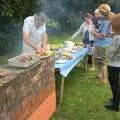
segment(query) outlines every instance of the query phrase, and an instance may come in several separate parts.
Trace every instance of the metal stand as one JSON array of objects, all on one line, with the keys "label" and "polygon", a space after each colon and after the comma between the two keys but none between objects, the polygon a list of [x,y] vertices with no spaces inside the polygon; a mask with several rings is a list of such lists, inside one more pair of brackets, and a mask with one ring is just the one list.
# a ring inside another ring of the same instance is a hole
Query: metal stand
[{"label": "metal stand", "polygon": [[63,101],[64,93],[64,81],[65,79],[62,75],[61,80],[60,92],[59,105],[60,107]]},{"label": "metal stand", "polygon": [[87,72],[88,64],[88,56],[85,56],[84,61],[85,72],[86,70]]},{"label": "metal stand", "polygon": [[96,48],[92,47],[92,68],[95,69],[95,49]]}]

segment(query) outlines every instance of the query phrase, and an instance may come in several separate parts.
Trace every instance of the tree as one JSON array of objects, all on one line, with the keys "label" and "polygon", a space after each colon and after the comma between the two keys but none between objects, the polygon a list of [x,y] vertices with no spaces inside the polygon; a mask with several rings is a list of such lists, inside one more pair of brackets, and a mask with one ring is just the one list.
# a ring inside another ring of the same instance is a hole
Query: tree
[{"label": "tree", "polygon": [[25,16],[30,15],[34,13],[38,7],[37,0],[1,0],[0,3],[0,15],[3,17],[8,17],[13,20],[18,21],[22,21],[24,17],[27,17]]},{"label": "tree", "polygon": [[4,53],[12,51],[13,52],[15,51],[16,53],[20,51],[21,51],[22,43],[22,27],[24,18],[28,16],[33,15],[36,11],[40,10],[40,6],[41,4],[40,0],[38,5],[38,0],[0,0],[0,51],[2,51],[4,55]]}]

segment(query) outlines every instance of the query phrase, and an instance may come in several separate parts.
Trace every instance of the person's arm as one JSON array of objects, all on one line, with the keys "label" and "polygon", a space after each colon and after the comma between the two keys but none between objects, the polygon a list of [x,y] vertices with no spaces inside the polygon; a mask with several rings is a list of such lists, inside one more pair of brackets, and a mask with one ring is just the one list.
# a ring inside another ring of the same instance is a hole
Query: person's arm
[{"label": "person's arm", "polygon": [[48,36],[46,32],[43,34],[43,39],[42,37],[43,41],[43,48],[47,48],[48,42]]},{"label": "person's arm", "polygon": [[97,31],[93,31],[91,32],[96,39],[97,37],[97,39],[102,37],[101,33],[95,32]]},{"label": "person's arm", "polygon": [[26,44],[31,47],[36,51],[37,50],[37,46],[31,41],[30,36],[30,30],[31,22],[31,18],[29,17],[24,20],[23,31],[23,39]]},{"label": "person's arm", "polygon": [[88,28],[88,31],[97,39],[99,39],[106,36],[107,35],[103,33],[99,33],[96,28],[92,25]]},{"label": "person's arm", "polygon": [[37,47],[30,39],[30,35],[29,32],[24,32],[23,35],[23,39],[25,43],[31,47],[36,51]]},{"label": "person's arm", "polygon": [[80,27],[70,38],[70,39],[74,39],[75,38],[81,33],[82,33],[84,25],[84,22]]},{"label": "person's arm", "polygon": [[46,25],[45,23],[42,27],[42,31],[43,31],[42,35],[42,39],[41,39],[39,44],[38,42],[38,48],[42,48],[47,49],[48,43],[48,36],[46,30]]},{"label": "person's arm", "polygon": [[97,39],[99,39],[106,36],[106,34],[97,32],[95,28],[90,28],[89,30],[93,36]]}]

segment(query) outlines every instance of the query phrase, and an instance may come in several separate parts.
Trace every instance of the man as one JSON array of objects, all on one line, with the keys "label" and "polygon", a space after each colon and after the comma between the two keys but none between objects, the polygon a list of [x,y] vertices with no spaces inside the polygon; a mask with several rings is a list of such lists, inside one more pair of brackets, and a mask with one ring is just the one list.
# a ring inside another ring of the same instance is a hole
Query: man
[{"label": "man", "polygon": [[23,30],[23,53],[30,53],[35,54],[33,53],[41,52],[41,50],[40,52],[41,48],[45,49],[47,48],[47,44],[48,40],[46,30],[46,18],[45,14],[40,12],[41,13],[37,13],[33,16],[31,16],[27,17],[24,21]]},{"label": "man", "polygon": [[111,88],[112,94],[112,99],[109,100],[108,103],[105,104],[105,107],[110,110],[117,111],[119,111],[120,97],[120,14],[117,14],[116,16],[115,14],[111,21],[112,23],[112,28],[115,35],[113,37],[113,42],[111,46],[109,47],[108,52],[109,63],[108,66],[108,77]]}]

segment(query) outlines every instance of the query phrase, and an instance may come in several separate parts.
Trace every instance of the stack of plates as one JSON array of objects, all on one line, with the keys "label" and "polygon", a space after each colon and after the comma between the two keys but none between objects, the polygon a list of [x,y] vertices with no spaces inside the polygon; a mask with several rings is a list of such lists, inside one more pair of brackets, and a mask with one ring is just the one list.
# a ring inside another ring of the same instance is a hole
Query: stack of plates
[{"label": "stack of plates", "polygon": [[70,41],[64,41],[64,47],[70,50],[72,50],[74,46],[74,42]]}]

